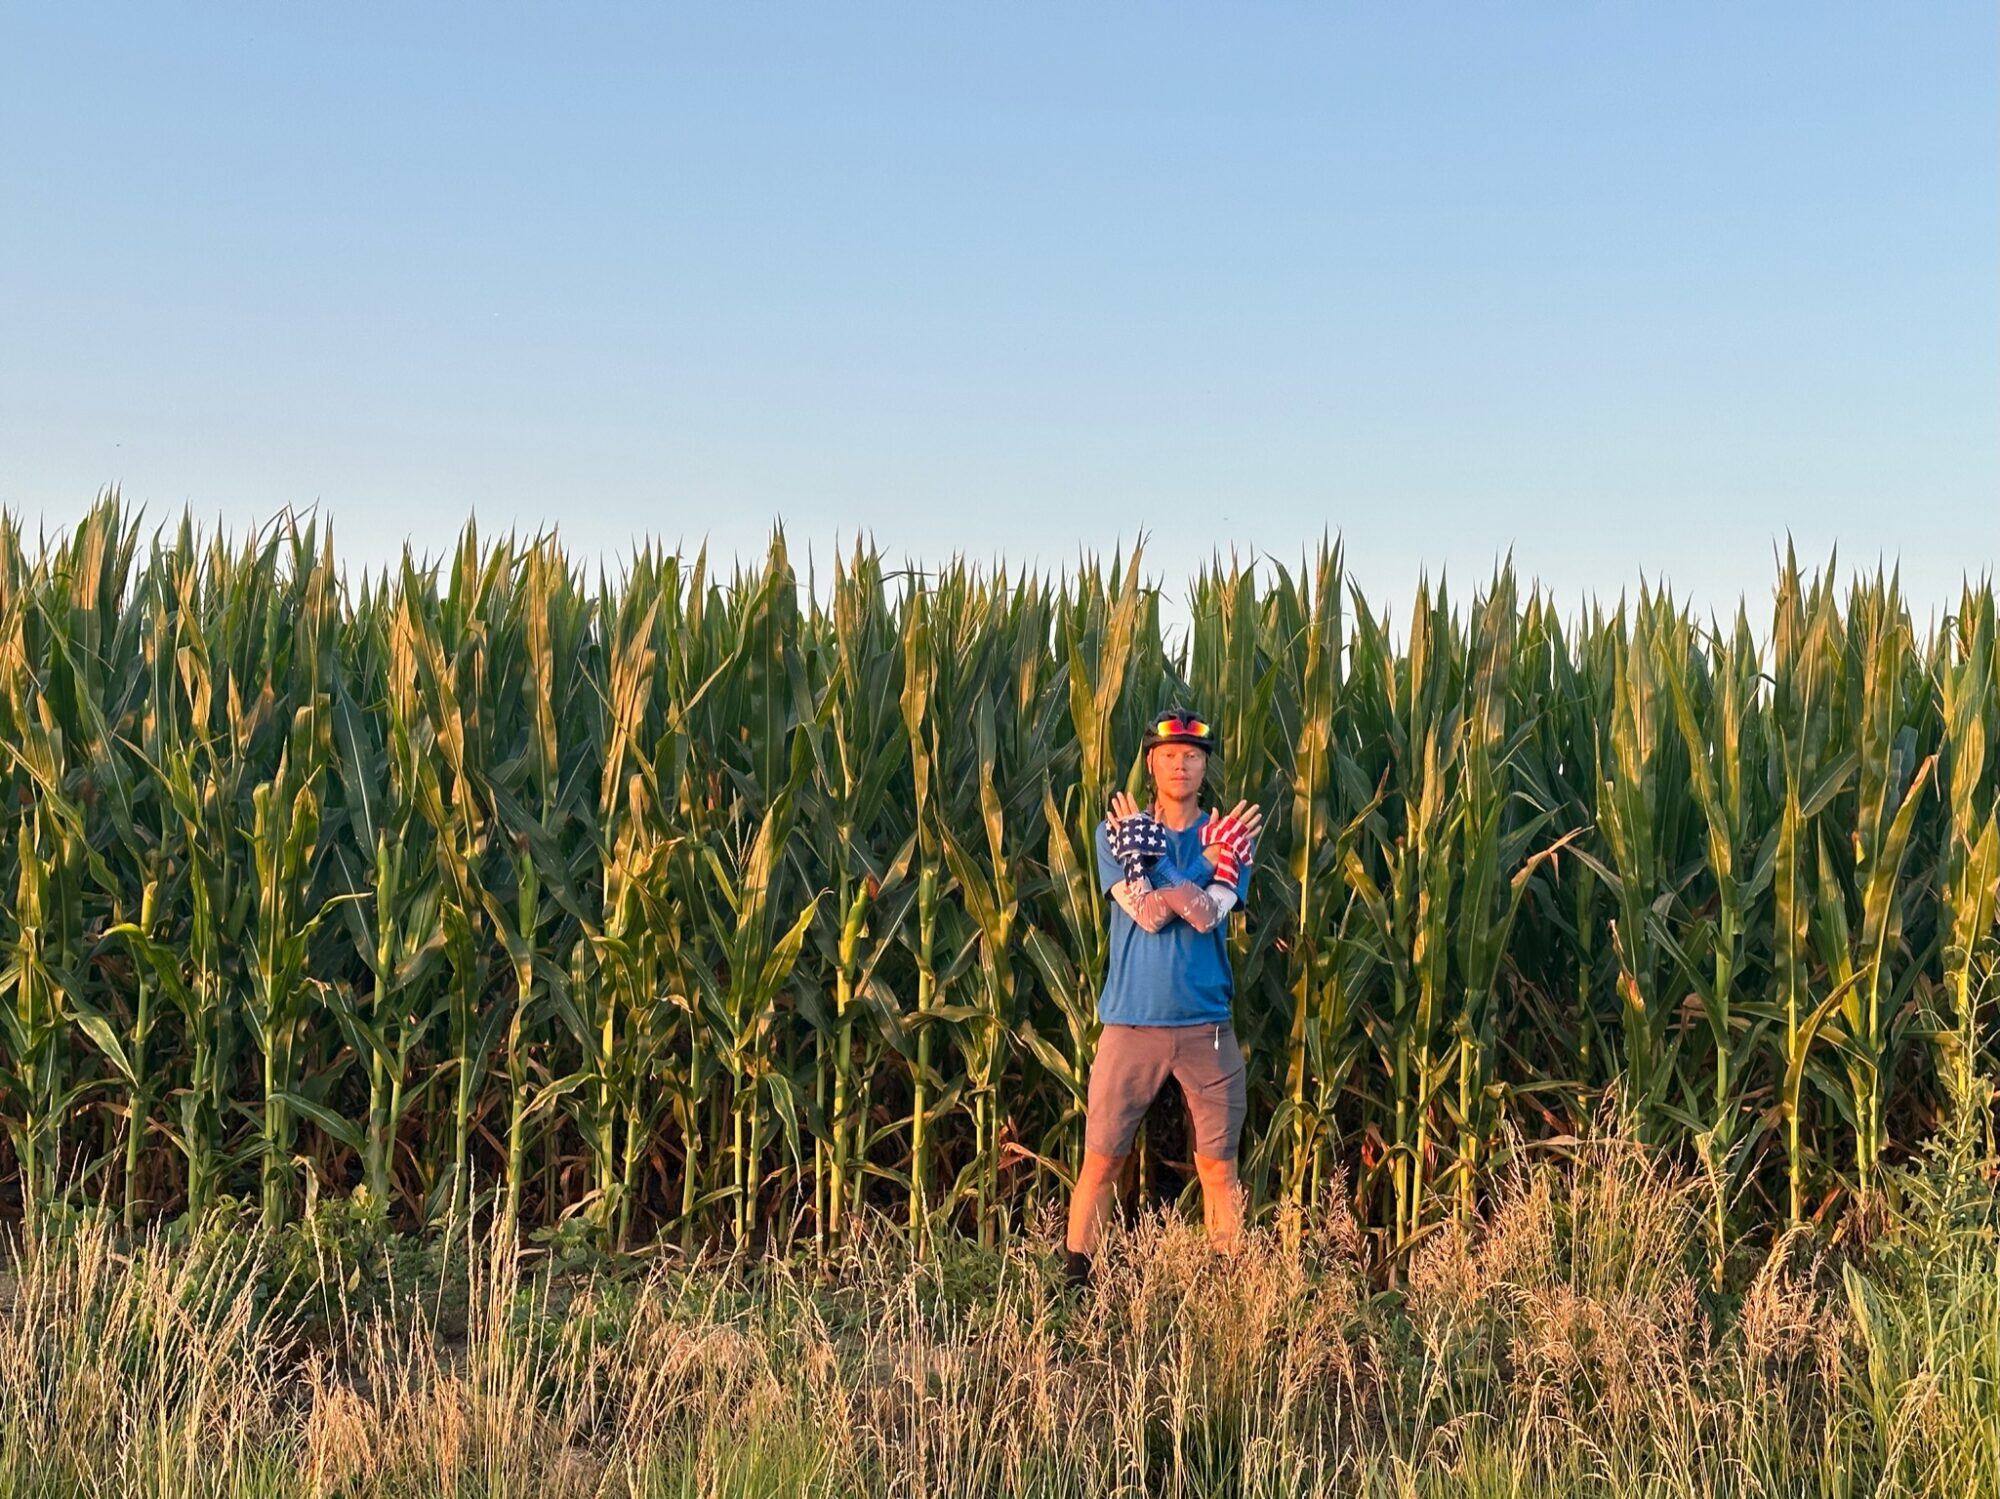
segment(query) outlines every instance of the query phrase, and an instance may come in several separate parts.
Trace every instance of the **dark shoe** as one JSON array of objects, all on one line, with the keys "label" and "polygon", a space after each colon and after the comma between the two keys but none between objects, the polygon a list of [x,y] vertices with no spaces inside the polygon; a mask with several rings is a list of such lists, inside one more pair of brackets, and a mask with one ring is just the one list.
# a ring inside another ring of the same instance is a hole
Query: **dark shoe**
[{"label": "dark shoe", "polygon": [[1087,1287],[1091,1281],[1092,1265],[1090,1256],[1082,1252],[1065,1249],[1064,1282],[1066,1287],[1073,1290]]}]

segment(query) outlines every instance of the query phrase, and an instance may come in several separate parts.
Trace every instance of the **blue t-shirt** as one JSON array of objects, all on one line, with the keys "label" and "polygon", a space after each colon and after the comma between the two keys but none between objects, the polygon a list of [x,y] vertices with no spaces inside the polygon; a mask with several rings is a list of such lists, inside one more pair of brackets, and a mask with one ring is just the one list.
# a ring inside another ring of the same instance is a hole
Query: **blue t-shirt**
[{"label": "blue t-shirt", "polygon": [[[1226,947],[1226,922],[1204,934],[1177,916],[1156,934],[1142,929],[1113,898],[1111,904],[1108,972],[1098,1006],[1099,1019],[1108,1025],[1179,1026],[1229,1021],[1234,981]],[[1166,829],[1168,854],[1148,872],[1155,889],[1183,880],[1205,888],[1213,879],[1213,867],[1201,851],[1199,830],[1210,814],[1205,813],[1186,830]],[[1100,821],[1095,837],[1100,888],[1108,892],[1124,879],[1124,871],[1112,854],[1107,826]],[[1238,877],[1238,904],[1247,898],[1249,870],[1247,863]]]}]

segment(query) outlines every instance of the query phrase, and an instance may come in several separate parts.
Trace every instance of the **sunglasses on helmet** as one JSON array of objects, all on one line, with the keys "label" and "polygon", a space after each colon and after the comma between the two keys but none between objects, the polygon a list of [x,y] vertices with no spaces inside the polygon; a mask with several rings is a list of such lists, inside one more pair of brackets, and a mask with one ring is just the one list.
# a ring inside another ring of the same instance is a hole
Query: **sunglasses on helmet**
[{"label": "sunglasses on helmet", "polygon": [[1157,720],[1153,726],[1155,734],[1163,736],[1186,735],[1205,738],[1211,734],[1211,727],[1207,721],[1197,716],[1168,715]]}]

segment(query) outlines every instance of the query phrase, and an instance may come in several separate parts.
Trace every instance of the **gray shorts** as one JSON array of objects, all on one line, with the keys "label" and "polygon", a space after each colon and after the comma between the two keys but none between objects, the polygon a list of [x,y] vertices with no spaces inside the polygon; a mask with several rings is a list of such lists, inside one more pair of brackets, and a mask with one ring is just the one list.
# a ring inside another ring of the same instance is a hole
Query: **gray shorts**
[{"label": "gray shorts", "polygon": [[1196,1153],[1209,1159],[1235,1159],[1246,1110],[1245,1061],[1230,1023],[1187,1026],[1104,1025],[1089,1075],[1085,1141],[1087,1148],[1104,1156],[1121,1157],[1129,1153],[1139,1125],[1169,1075],[1179,1080],[1192,1117]]}]

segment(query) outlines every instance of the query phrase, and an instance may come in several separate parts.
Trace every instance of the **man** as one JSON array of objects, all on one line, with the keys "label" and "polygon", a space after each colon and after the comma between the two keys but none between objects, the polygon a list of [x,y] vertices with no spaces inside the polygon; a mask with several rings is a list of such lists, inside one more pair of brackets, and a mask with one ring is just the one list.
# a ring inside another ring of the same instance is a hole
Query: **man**
[{"label": "man", "polygon": [[1170,1074],[1180,1082],[1192,1116],[1206,1230],[1214,1249],[1234,1252],[1242,1224],[1235,1158],[1245,1110],[1244,1060],[1230,1024],[1233,979],[1225,942],[1225,916],[1246,898],[1253,842],[1261,825],[1261,811],[1241,801],[1226,817],[1202,813],[1198,801],[1216,741],[1210,723],[1190,712],[1165,710],[1150,719],[1143,744],[1155,801],[1147,812],[1121,791],[1096,839],[1100,884],[1112,898],[1109,967],[1097,1009],[1103,1028],[1089,1076],[1084,1160],[1070,1201],[1065,1276],[1073,1285],[1087,1281],[1117,1177],[1143,1116]]}]

